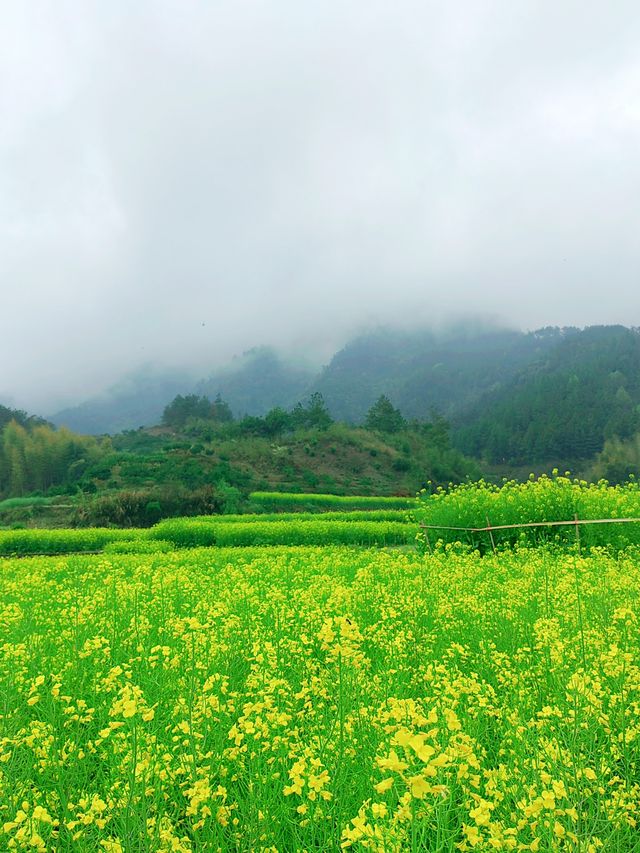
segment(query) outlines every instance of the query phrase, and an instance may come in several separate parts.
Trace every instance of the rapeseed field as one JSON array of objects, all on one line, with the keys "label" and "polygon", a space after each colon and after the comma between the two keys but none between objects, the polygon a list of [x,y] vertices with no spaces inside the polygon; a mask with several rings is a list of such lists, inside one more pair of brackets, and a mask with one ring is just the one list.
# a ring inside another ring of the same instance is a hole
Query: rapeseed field
[{"label": "rapeseed field", "polygon": [[526,548],[483,556],[455,545],[429,554],[339,547],[198,549],[161,553],[81,555],[0,560],[0,849],[23,851],[359,851],[628,851],[640,849],[640,636],[639,632],[640,554],[631,548],[619,554]]}]

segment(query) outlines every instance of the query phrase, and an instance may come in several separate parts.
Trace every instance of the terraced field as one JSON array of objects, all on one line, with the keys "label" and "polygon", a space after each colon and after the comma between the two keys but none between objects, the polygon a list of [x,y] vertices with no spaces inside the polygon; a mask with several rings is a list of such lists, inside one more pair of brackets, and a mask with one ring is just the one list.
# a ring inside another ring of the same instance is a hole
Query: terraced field
[{"label": "terraced field", "polygon": [[97,528],[59,529],[24,529],[0,531],[0,556],[43,555],[90,552],[98,552],[115,545],[122,546],[118,550],[131,550],[134,541],[138,550],[160,550],[159,541],[170,547],[278,545],[328,545],[345,544],[362,546],[415,545],[417,529],[406,510],[385,510],[380,511],[240,515],[203,516],[162,521],[151,528],[139,529]]}]

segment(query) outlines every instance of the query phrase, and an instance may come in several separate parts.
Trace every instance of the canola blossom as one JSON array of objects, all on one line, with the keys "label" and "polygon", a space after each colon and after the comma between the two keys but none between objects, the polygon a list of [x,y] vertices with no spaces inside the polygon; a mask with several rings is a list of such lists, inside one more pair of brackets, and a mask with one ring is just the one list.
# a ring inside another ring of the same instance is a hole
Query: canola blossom
[{"label": "canola blossom", "polygon": [[[536,545],[550,541],[564,545],[576,543],[576,529],[571,524],[559,527],[516,527],[531,523],[582,520],[598,520],[598,524],[581,526],[579,533],[581,544],[586,547],[601,546],[613,550],[640,544],[640,523],[636,521],[628,524],[615,523],[615,519],[640,518],[640,484],[633,476],[625,483],[613,486],[603,479],[595,483],[560,475],[555,469],[551,476],[543,475],[537,478],[532,473],[527,481],[505,480],[500,486],[483,480],[436,489],[431,495],[423,489],[413,513],[416,520],[432,528],[428,532],[429,541],[455,542],[462,538],[484,551],[496,546],[521,544]],[[464,531],[459,528],[482,528],[490,526],[517,525],[513,528],[492,530],[491,534]]]},{"label": "canola blossom", "polygon": [[340,547],[198,549],[157,553],[81,555],[0,560],[0,849],[23,851],[357,851],[628,851],[638,848],[640,801],[640,559],[637,551],[610,554],[526,549],[484,556],[457,548],[439,549],[433,555]]}]

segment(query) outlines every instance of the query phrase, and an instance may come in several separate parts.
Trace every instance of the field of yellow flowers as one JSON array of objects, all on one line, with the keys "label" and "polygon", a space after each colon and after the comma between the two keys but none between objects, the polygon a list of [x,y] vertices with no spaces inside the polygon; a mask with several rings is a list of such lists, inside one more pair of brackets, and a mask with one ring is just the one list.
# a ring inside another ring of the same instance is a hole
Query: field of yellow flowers
[{"label": "field of yellow flowers", "polygon": [[617,555],[525,548],[483,557],[455,546],[430,554],[338,547],[199,549],[166,553],[81,555],[0,560],[0,850],[41,851],[359,851],[634,851],[640,847],[640,637],[639,633],[640,553],[630,549]]}]

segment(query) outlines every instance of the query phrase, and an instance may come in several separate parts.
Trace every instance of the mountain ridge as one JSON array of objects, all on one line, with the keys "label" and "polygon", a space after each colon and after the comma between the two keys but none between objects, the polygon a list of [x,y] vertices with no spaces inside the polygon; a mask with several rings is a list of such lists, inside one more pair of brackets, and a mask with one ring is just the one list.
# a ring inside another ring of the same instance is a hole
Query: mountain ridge
[{"label": "mountain ridge", "polygon": [[581,329],[574,327],[547,327],[530,332],[498,327],[456,327],[440,333],[427,328],[410,331],[380,327],[351,339],[319,370],[297,363],[268,347],[257,347],[198,381],[185,374],[143,373],[109,394],[49,417],[53,423],[91,434],[113,433],[159,423],[163,409],[176,394],[195,393],[214,399],[219,393],[236,415],[264,416],[272,408],[290,409],[316,392],[321,394],[334,419],[353,424],[362,424],[371,405],[383,394],[410,420],[428,420],[437,412],[451,422],[453,443],[463,452],[490,465],[517,465],[590,458],[601,451],[607,439],[628,440],[640,427],[640,357],[640,330],[621,326],[592,326]]}]

